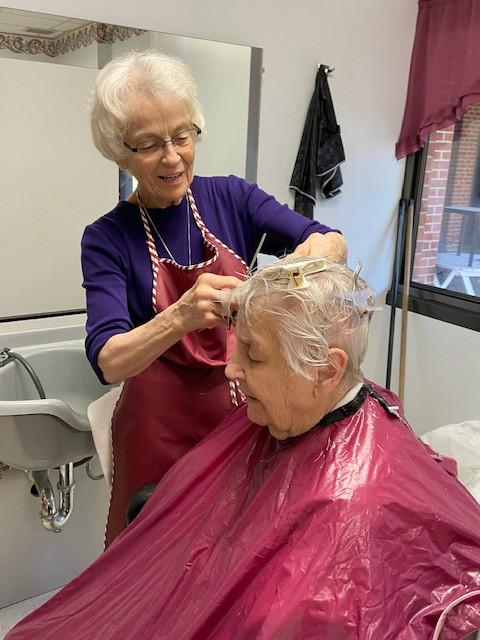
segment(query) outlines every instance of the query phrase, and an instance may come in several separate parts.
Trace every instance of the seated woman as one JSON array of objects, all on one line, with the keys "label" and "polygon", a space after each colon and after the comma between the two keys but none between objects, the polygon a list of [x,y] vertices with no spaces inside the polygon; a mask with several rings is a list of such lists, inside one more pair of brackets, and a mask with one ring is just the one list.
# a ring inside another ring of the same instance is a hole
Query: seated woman
[{"label": "seated woman", "polygon": [[170,469],[139,516],[93,565],[7,634],[8,640],[68,638],[113,640],[300,639],[315,638],[395,640],[460,639],[480,626],[480,507],[456,479],[454,462],[440,457],[416,438],[402,415],[395,396],[365,383],[361,372],[373,302],[371,291],[355,272],[342,265],[310,258],[293,261],[281,261],[262,269],[235,290],[231,304],[236,310],[237,347],[225,371],[246,397],[247,404],[231,413],[211,434]]}]

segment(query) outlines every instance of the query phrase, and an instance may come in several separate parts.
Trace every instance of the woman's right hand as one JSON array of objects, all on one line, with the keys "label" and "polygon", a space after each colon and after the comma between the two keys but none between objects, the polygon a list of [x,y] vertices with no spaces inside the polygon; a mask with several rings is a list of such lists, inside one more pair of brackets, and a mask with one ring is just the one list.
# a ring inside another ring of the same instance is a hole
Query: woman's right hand
[{"label": "woman's right hand", "polygon": [[223,302],[226,289],[234,289],[242,282],[238,278],[207,273],[199,276],[195,284],[177,301],[146,323],[127,332],[114,335],[105,343],[98,356],[98,363],[106,381],[112,384],[141,372],[187,333],[199,329],[210,328],[225,322],[225,311]]},{"label": "woman's right hand", "polygon": [[181,296],[174,306],[184,333],[188,333],[195,330],[215,327],[225,321],[225,311],[223,306],[222,291],[226,289],[234,289],[243,282],[234,276],[225,276],[203,272],[198,278],[194,285]]}]

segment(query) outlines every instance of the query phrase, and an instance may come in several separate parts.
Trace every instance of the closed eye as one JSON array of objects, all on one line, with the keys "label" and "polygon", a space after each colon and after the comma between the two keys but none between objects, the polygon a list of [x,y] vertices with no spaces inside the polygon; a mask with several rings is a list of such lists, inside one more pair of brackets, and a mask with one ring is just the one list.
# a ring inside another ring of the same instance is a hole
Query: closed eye
[{"label": "closed eye", "polygon": [[187,143],[190,139],[191,135],[189,131],[185,132],[182,132],[176,135],[173,139],[174,144],[183,144]]},{"label": "closed eye", "polygon": [[136,146],[137,149],[143,151],[153,149],[161,146],[162,143],[157,141],[140,141]]}]

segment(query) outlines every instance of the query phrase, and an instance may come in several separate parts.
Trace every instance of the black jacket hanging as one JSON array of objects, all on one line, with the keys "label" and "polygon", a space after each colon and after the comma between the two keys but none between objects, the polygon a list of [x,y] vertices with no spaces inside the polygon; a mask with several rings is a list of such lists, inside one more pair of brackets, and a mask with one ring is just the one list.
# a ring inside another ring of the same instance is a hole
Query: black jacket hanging
[{"label": "black jacket hanging", "polygon": [[338,194],[343,183],[339,164],[345,160],[345,156],[342,142],[327,81],[327,67],[321,64],[317,73],[315,88],[308,111],[301,140],[289,188],[295,190],[295,210],[308,218],[313,219],[313,211],[316,200],[316,178],[319,177],[319,185],[324,198],[330,198]]}]

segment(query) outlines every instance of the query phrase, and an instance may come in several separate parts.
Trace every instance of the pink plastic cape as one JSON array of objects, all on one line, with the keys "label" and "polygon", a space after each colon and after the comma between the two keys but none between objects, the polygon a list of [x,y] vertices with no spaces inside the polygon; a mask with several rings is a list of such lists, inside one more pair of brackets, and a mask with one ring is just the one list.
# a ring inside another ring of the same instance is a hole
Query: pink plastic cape
[{"label": "pink plastic cape", "polygon": [[[376,398],[363,395],[336,413],[302,437],[280,442],[249,421],[244,406],[231,414],[212,434],[173,466],[137,519],[94,564],[6,635],[9,640],[57,639],[146,640],[232,640],[343,639],[419,640],[432,638],[440,613],[460,596],[473,592],[480,586],[480,507],[454,477],[452,462],[441,458],[420,442],[402,420],[388,413]],[[480,625],[480,599],[473,597],[451,609],[440,637],[447,640],[463,638]]]}]

